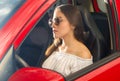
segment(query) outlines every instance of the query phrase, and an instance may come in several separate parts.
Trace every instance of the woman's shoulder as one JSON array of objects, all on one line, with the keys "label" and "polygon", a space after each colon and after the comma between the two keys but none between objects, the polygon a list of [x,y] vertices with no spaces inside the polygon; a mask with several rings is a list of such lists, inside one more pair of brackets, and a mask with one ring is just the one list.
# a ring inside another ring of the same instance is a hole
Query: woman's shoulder
[{"label": "woman's shoulder", "polygon": [[[91,55],[90,51],[86,50],[83,50],[83,51],[79,53],[78,51],[79,55],[79,57],[86,59],[91,59],[92,55]],[[81,54],[80,55],[80,53],[81,53]]]},{"label": "woman's shoulder", "polygon": [[77,46],[76,52],[75,50],[76,53],[75,54],[80,57],[86,59],[91,59],[92,57],[92,55],[89,49],[83,44],[79,46]]}]

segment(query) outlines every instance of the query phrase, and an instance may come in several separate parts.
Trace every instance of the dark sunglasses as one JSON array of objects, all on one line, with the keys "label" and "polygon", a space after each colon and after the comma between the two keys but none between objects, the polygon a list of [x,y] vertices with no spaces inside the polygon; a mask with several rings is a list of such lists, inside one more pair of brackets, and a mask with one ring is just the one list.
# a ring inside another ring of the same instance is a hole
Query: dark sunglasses
[{"label": "dark sunglasses", "polygon": [[57,17],[57,18],[52,19],[50,18],[48,22],[48,23],[51,27],[53,23],[58,26],[62,20],[63,19],[61,19]]}]

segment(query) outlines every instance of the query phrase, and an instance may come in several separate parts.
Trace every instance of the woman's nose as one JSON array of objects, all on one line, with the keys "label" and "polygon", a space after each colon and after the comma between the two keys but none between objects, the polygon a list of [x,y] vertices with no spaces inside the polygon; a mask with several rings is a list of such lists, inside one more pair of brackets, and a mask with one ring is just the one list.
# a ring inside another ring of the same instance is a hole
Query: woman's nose
[{"label": "woman's nose", "polygon": [[56,28],[56,27],[55,23],[52,23],[51,26],[52,28]]}]

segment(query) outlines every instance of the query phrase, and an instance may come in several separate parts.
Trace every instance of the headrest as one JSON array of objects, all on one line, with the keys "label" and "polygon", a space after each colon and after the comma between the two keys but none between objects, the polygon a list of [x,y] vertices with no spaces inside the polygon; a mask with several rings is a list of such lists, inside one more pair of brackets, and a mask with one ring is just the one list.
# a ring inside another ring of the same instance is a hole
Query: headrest
[{"label": "headrest", "polygon": [[79,9],[82,16],[83,23],[85,28],[85,32],[90,32],[86,34],[86,39],[85,43],[87,47],[88,47],[91,52],[93,56],[93,61],[95,62],[101,59],[102,57],[103,59],[104,53],[104,49],[105,51],[104,46],[105,48],[105,43],[104,38],[102,34],[99,30],[97,26],[90,13],[90,11],[89,13],[87,9],[85,9],[85,7],[80,5],[79,7],[78,5],[78,9]]},{"label": "headrest", "polygon": [[90,13],[91,12],[87,12],[89,11],[83,6],[81,5],[77,7],[79,8],[77,9],[79,9],[82,16],[83,21],[85,28],[85,32],[90,32],[88,31],[92,32],[92,34],[96,37],[100,39],[103,39],[103,36],[101,36],[102,34],[99,30],[97,26]]}]

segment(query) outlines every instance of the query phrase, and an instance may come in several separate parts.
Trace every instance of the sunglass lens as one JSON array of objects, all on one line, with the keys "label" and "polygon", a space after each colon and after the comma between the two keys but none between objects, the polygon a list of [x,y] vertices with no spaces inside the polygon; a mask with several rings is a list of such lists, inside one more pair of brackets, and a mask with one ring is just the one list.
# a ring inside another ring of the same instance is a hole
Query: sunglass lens
[{"label": "sunglass lens", "polygon": [[60,21],[59,18],[56,18],[54,19],[55,25],[59,25]]},{"label": "sunglass lens", "polygon": [[60,23],[60,19],[59,18],[55,18],[52,20],[53,19],[49,19],[48,23],[51,27],[54,22],[55,25],[59,25]]}]

